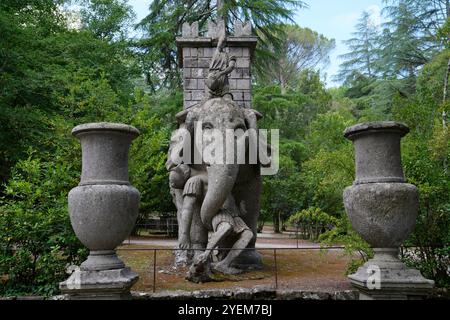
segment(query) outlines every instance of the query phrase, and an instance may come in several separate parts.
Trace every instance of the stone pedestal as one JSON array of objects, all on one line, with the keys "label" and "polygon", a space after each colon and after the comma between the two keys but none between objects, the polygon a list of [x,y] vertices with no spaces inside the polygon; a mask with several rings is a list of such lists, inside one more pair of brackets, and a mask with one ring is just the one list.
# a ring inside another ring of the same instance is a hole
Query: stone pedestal
[{"label": "stone pedestal", "polygon": [[82,263],[80,267],[75,267],[69,279],[59,284],[63,294],[68,294],[71,299],[124,299],[129,297],[130,288],[138,280],[138,275],[125,266],[116,254],[115,248],[122,243],[131,232],[137,219],[140,195],[137,189],[130,185],[128,177],[128,154],[130,145],[133,139],[139,135],[139,131],[133,127],[121,124],[107,123],[94,123],[76,126],[71,133],[80,140],[82,147],[82,172],[80,184],[70,191],[68,199],[71,223],[77,237],[90,251],[88,259]]},{"label": "stone pedestal", "polygon": [[76,269],[68,279],[60,284],[60,289],[63,294],[68,294],[71,300],[126,300],[131,299],[130,289],[138,280],[138,275],[129,268],[123,268],[119,269],[92,271]]},{"label": "stone pedestal", "polygon": [[352,285],[360,291],[360,300],[410,300],[421,299],[430,294],[430,290],[434,287],[434,282],[424,278],[418,270],[409,268],[398,259],[398,249],[386,248],[388,249],[374,249],[375,253],[375,257],[359,268],[355,274],[349,276]]},{"label": "stone pedestal", "polygon": [[417,188],[413,185],[406,183],[401,165],[400,140],[410,131],[405,125],[393,122],[374,122],[357,125],[346,130],[345,137],[354,142],[356,158],[356,176],[353,186],[346,188],[343,195],[345,207],[353,227],[374,249],[375,254],[374,258],[370,260],[354,274],[349,276],[351,282],[360,292],[360,300],[395,299],[415,299],[422,298],[429,294],[434,285],[433,281],[424,278],[418,270],[408,268],[400,260],[398,256],[398,249],[414,229],[418,213],[419,197]]}]

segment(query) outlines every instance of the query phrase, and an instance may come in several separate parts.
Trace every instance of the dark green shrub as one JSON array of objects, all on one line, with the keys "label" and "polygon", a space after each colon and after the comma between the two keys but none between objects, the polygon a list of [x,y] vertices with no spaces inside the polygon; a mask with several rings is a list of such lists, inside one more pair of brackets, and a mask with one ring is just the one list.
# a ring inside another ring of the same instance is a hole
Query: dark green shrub
[{"label": "dark green shrub", "polygon": [[[27,159],[19,161],[13,170],[11,178],[6,186],[5,196],[2,200],[0,208],[0,275],[3,275],[3,281],[0,286],[0,295],[13,295],[28,294],[51,295],[57,292],[59,282],[67,278],[66,269],[70,264],[78,264],[85,259],[87,251],[77,239],[71,227],[67,208],[67,194],[70,189],[77,184],[79,169],[71,164],[66,158],[56,154],[52,162],[39,159],[30,151]],[[75,157],[77,163],[80,158]]]}]

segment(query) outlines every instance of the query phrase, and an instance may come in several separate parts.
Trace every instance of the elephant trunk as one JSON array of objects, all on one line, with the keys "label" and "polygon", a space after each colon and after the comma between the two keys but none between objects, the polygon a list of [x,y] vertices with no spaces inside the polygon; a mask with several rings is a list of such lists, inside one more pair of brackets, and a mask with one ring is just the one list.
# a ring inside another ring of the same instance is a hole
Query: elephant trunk
[{"label": "elephant trunk", "polygon": [[223,165],[212,165],[208,167],[208,189],[201,208],[201,219],[203,223],[207,228],[212,229],[212,220],[221,208],[231,193],[236,181],[239,170],[239,165],[233,164],[227,164]]}]

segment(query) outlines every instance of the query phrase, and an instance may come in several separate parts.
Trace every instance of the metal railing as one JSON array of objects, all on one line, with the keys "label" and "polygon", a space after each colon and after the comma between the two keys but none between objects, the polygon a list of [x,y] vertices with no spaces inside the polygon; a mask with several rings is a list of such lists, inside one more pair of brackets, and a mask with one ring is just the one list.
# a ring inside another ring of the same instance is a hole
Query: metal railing
[{"label": "metal railing", "polygon": [[[279,286],[279,271],[277,259],[277,252],[282,251],[295,250],[293,251],[303,250],[320,251],[341,250],[345,248],[344,246],[320,247],[300,247],[296,247],[286,248],[256,248],[258,249],[250,248],[243,249],[223,248],[219,249],[226,251],[241,250],[254,251],[254,250],[263,252],[266,251],[271,251],[273,254],[273,265],[272,269],[274,281],[274,289],[277,290]],[[157,266],[157,252],[168,252],[185,251],[185,249],[167,248],[132,248],[120,247],[116,250],[125,252],[128,251],[142,251],[153,252],[153,262],[151,267],[153,270],[152,275],[153,273],[152,282],[153,282],[152,289],[153,293],[157,292],[156,291],[157,285],[157,274],[156,270]]]}]

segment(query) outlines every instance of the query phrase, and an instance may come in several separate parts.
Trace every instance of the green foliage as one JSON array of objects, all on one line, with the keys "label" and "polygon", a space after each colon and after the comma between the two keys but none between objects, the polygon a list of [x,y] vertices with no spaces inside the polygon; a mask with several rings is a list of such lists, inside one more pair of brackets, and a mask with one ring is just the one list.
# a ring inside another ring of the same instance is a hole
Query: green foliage
[{"label": "green foliage", "polygon": [[[320,235],[319,239],[324,248],[328,246],[338,245],[339,244],[344,246],[344,254],[350,258],[350,260],[347,266],[346,274],[352,274],[356,272],[359,267],[373,257],[373,251],[370,247],[352,228],[347,216],[344,214],[336,223],[336,227]],[[356,252],[357,256],[354,256]]]},{"label": "green foliage", "polygon": [[135,17],[135,15],[131,7],[126,0],[82,0],[88,4],[81,10],[82,21],[90,31],[91,30],[95,37],[109,41],[125,40],[127,35],[128,28],[131,27],[132,21]]},{"label": "green foliage", "polygon": [[[64,18],[58,8],[59,1],[38,0],[33,2],[25,1],[1,1],[0,6],[0,117],[0,136],[0,178],[2,182],[0,193],[0,276],[3,280],[0,289],[0,295],[31,294],[51,295],[58,292],[58,283],[68,277],[65,271],[69,264],[79,264],[86,256],[86,250],[76,238],[70,224],[67,208],[67,192],[78,184],[81,164],[79,142],[70,136],[70,131],[76,124],[95,121],[114,121],[127,123],[134,113],[133,82],[138,73],[131,52],[124,41],[103,38],[88,27],[77,31],[68,29]],[[111,33],[118,29],[111,23]]]},{"label": "green foliage", "polygon": [[[346,60],[342,66],[346,79],[343,95],[335,96],[335,104],[348,110],[361,122],[371,120],[394,120],[406,123],[412,132],[402,140],[402,161],[408,181],[416,185],[420,193],[420,206],[416,229],[405,244],[414,248],[403,251],[403,257],[407,263],[422,271],[425,276],[436,281],[438,286],[448,286],[450,282],[448,267],[449,262],[450,206],[449,200],[450,188],[448,166],[450,155],[448,121],[446,117],[449,113],[448,93],[446,93],[445,82],[448,77],[448,63],[450,56],[448,49],[448,1],[391,0],[386,2],[384,10],[387,21],[379,34],[374,28],[371,33],[362,31],[370,31],[370,24],[364,23],[358,25],[359,30],[355,39],[349,40],[354,46],[351,53],[345,56]],[[328,237],[332,243],[335,237]],[[363,16],[362,22],[368,18]]]},{"label": "green foliage", "polygon": [[281,30],[279,24],[287,22],[292,22],[296,9],[304,6],[304,2],[297,0],[269,0],[247,1],[242,0],[236,1],[223,1],[223,9],[219,13],[215,2],[204,0],[200,1],[180,0],[175,1],[163,0],[155,0],[150,3],[150,13],[138,24],[138,28],[145,34],[136,46],[145,51],[142,60],[148,84],[154,90],[164,87],[169,88],[181,88],[181,79],[177,59],[175,37],[180,35],[182,26],[185,22],[190,23],[198,21],[200,30],[205,31],[207,21],[214,20],[219,16],[227,15],[227,29],[232,32],[235,20],[251,22],[255,31],[264,41],[257,50],[258,60],[272,57],[267,47],[279,46],[281,42],[277,36]]},{"label": "green foliage", "polygon": [[283,149],[287,146],[282,144],[280,147],[281,151],[280,158],[280,169],[277,175],[273,176],[264,177],[263,181],[262,210],[265,212],[271,212],[273,219],[275,232],[280,232],[280,225],[293,213],[301,208],[304,200],[302,197],[300,177],[296,162],[290,157],[284,154]]},{"label": "green foliage", "polygon": [[253,107],[262,113],[264,117],[259,123],[260,128],[273,129],[280,129],[280,136],[286,139],[297,139],[302,137],[306,134],[309,125],[315,115],[325,111],[331,106],[331,95],[324,89],[324,85],[317,73],[309,70],[305,70],[300,74],[300,78],[296,88],[290,90],[283,94],[279,86],[257,86],[254,90]]},{"label": "green foliage", "polygon": [[127,105],[133,89],[133,78],[139,74],[135,63],[128,62],[132,55],[123,43],[113,43],[98,38],[88,29],[77,31],[68,30],[65,22],[54,1],[34,1],[28,8],[25,2],[3,1],[0,7],[0,79],[0,118],[2,122],[0,133],[2,137],[0,157],[0,181],[4,182],[8,177],[10,169],[18,160],[25,157],[28,146],[32,145],[37,149],[46,149],[41,142],[52,135],[48,122],[54,117],[63,116],[69,119],[75,119],[79,122],[114,120],[120,120],[119,105]]},{"label": "green foliage", "polygon": [[[329,63],[329,54],[335,47],[335,43],[334,39],[329,39],[322,35],[308,28],[302,28],[296,25],[280,25],[282,31],[279,37],[282,44],[273,48],[271,53],[276,61],[268,61],[268,63],[264,64],[264,68],[259,68],[257,76],[258,82],[271,85],[275,84],[279,85],[283,94],[290,88],[294,88],[299,81],[310,80],[303,77],[307,76],[311,76],[315,73],[308,71]],[[301,73],[306,70],[306,74]]]},{"label": "green foliage", "polygon": [[[67,212],[67,195],[69,190],[77,184],[79,168],[72,165],[67,159],[68,155],[61,152],[55,155],[52,161],[45,161],[37,157],[31,148],[27,159],[19,161],[13,170],[12,176],[7,185],[0,207],[0,274],[7,275],[6,283],[0,285],[0,294],[5,295],[28,294],[51,295],[58,292],[58,283],[67,277],[66,268],[72,264],[79,264],[86,256],[86,251],[73,233]],[[72,144],[74,151],[80,150]],[[78,151],[70,155],[77,157]]]},{"label": "green foliage", "polygon": [[334,225],[337,223],[337,219],[329,215],[318,208],[312,207],[296,213],[289,217],[288,223],[294,226],[299,230],[301,235],[305,238],[314,241],[318,240],[319,236],[326,231],[333,229]]},{"label": "green foliage", "polygon": [[254,93],[253,107],[262,113],[264,117],[259,123],[260,128],[280,130],[280,171],[276,176],[263,178],[262,213],[261,220],[265,220],[272,216],[275,231],[279,232],[290,215],[307,207],[308,193],[301,176],[302,166],[309,156],[305,139],[311,121],[318,114],[329,108],[331,104],[331,96],[325,89],[317,72],[306,70],[300,74],[300,80],[296,88],[282,94],[280,86],[256,87]]},{"label": "green foliage", "polygon": [[340,66],[340,70],[336,78],[338,80],[344,80],[356,73],[368,78],[373,78],[377,72],[376,64],[379,57],[378,42],[378,32],[377,27],[371,19],[370,13],[364,10],[355,28],[356,30],[353,34],[353,38],[349,39],[344,42],[349,48],[349,52],[340,56],[340,58],[345,60]]},{"label": "green foliage", "polygon": [[166,212],[173,211],[168,183],[168,174],[165,165],[167,158],[167,153],[170,136],[170,131],[162,127],[160,121],[154,116],[148,116],[148,110],[144,108],[137,112],[131,123],[139,129],[142,134],[133,142],[130,154],[130,178],[133,185],[141,192],[140,211],[143,215],[152,212]]},{"label": "green foliage", "polygon": [[308,148],[311,153],[309,158],[303,164],[302,179],[308,191],[309,205],[319,207],[334,216],[340,216],[343,211],[342,196],[342,190],[353,182],[354,173],[353,146],[343,138],[343,130],[354,123],[353,117],[344,110],[338,112],[334,111],[318,115],[311,125],[311,133],[307,136]]},{"label": "green foliage", "polygon": [[[218,16],[216,5],[211,1],[161,0],[150,2],[150,14],[138,25],[145,36],[136,43],[126,37],[133,14],[125,0],[81,0],[82,28],[77,30],[70,29],[58,6],[67,2],[47,0],[21,1],[0,1],[0,182],[0,294],[37,294],[50,295],[57,292],[57,284],[66,277],[66,266],[81,263],[87,252],[73,234],[67,212],[67,192],[79,182],[80,166],[80,144],[70,136],[70,129],[78,123],[105,121],[129,123],[137,127],[142,133],[133,143],[130,154],[130,180],[141,192],[141,213],[175,211],[169,191],[165,163],[170,135],[176,125],[175,114],[182,109],[181,79],[177,63],[175,40],[184,22],[200,21],[200,32],[205,31],[207,21]],[[443,1],[396,0],[386,1],[387,22],[380,31],[365,12],[353,37],[347,42],[352,52],[345,55],[341,75],[345,81],[341,88],[326,89],[319,72],[312,70],[327,59],[333,43],[316,32],[296,26],[282,26],[291,22],[295,9],[303,6],[302,1],[261,0],[257,1],[225,1],[221,14],[227,13],[227,26],[230,32],[236,19],[250,21],[261,40],[256,52],[255,66],[258,70],[253,93],[253,107],[265,115],[258,125],[262,128],[280,129],[280,170],[277,176],[263,178],[261,221],[272,219],[278,232],[286,221],[302,226],[312,239],[319,239],[324,246],[343,244],[351,261],[346,272],[351,273],[372,255],[371,249],[352,229],[342,205],[342,190],[352,184],[354,172],[353,145],[343,138],[343,129],[358,122],[390,119],[406,123],[412,131],[402,142],[403,165],[407,179],[420,189],[420,209],[415,231],[404,244],[414,248],[403,251],[403,259],[441,286],[449,286],[450,227],[449,178],[450,136],[448,128],[449,94],[445,95],[444,82],[448,74],[448,38],[449,22]],[[265,80],[263,71],[284,71],[285,84],[276,75]],[[282,70],[267,67],[277,59],[288,59]],[[148,86],[142,80],[145,73]]]},{"label": "green foliage", "polygon": [[442,104],[443,81],[449,55],[448,49],[437,55],[429,64],[425,65],[418,77],[417,86],[417,94],[409,99],[397,97],[393,110],[394,118],[405,123],[411,128],[411,132],[403,141],[402,149],[403,153],[403,164],[408,180],[419,188],[420,196],[420,206],[416,229],[406,244],[415,247],[404,253],[405,258],[408,263],[422,271],[425,276],[435,280],[439,286],[448,286],[450,282],[450,276],[447,271],[450,254],[448,249],[450,242],[450,204],[449,200],[450,188],[448,168],[450,157],[450,135],[448,129],[448,125],[442,117],[443,112],[450,112],[448,103]]}]

